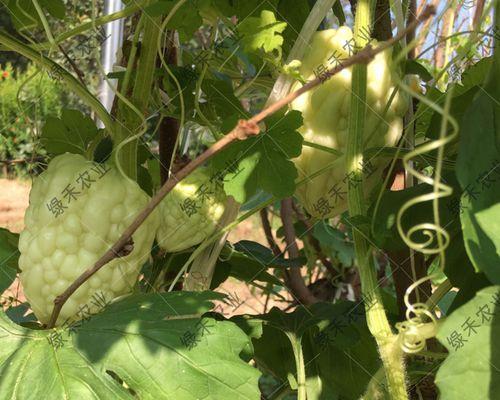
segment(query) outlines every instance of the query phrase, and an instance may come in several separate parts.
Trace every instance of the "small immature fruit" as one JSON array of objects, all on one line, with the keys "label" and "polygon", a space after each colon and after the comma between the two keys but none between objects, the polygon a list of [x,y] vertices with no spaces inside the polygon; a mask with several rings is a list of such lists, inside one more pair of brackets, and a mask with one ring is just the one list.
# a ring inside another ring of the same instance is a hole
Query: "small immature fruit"
[{"label": "small immature fruit", "polygon": [[209,172],[207,168],[198,168],[175,186],[173,190],[163,199],[159,206],[161,217],[161,221],[157,236],[157,240],[160,247],[169,252],[176,252],[184,250],[200,243],[216,231],[218,222],[224,212],[227,198],[222,186]]},{"label": "small immature fruit", "polygon": [[[136,183],[122,176],[116,168],[107,165],[90,162],[80,155],[66,153],[56,157],[49,163],[48,169],[35,179],[30,194],[30,203],[25,216],[25,228],[19,237],[19,255],[20,279],[26,296],[35,314],[41,322],[47,323],[51,314],[55,297],[59,295],[82,273],[91,266],[110,248],[150,199]],[[95,313],[107,302],[132,290],[142,265],[147,261],[157,227],[157,215],[155,211],[133,235],[133,251],[125,257],[115,259],[106,265],[81,286],[65,303],[58,318],[57,325]]]},{"label": "small immature fruit", "polygon": [[[319,86],[296,99],[292,104],[292,108],[302,112],[304,123],[301,131],[306,141],[337,150],[345,154],[349,124],[351,96],[352,67],[345,69],[324,82]],[[299,174],[299,180],[307,179],[306,183],[298,187],[296,194],[305,208],[311,215],[321,218],[328,218],[339,214],[347,209],[347,192],[349,185],[358,184],[359,177],[347,176],[344,156],[330,153],[320,149],[304,146],[301,156],[294,160]],[[392,62],[392,52],[390,48],[378,54],[368,65],[367,72],[366,114],[364,133],[364,148],[390,146],[394,146],[401,135],[404,115],[409,103],[398,90],[390,103],[396,83],[396,77],[390,67]],[[321,73],[321,68],[329,69],[351,55],[353,43],[353,33],[347,26],[336,29],[319,31],[315,34],[300,67],[300,73],[305,80],[311,80]],[[380,180],[383,164],[374,160],[365,160],[355,167],[360,170],[366,180],[366,193]],[[335,162],[334,167],[313,178],[307,177]],[[297,89],[303,84],[297,83],[293,89]],[[372,47],[376,47],[377,43],[373,40]]]}]

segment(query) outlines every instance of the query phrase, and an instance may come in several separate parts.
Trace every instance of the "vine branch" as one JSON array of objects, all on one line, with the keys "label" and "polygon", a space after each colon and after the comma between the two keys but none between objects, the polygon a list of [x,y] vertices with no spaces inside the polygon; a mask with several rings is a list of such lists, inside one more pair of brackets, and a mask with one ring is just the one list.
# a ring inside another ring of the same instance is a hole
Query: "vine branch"
[{"label": "vine branch", "polygon": [[270,222],[269,220],[267,207],[260,210],[261,223],[267,241],[273,252],[274,256],[280,256],[282,252],[275,240],[273,234]]},{"label": "vine branch", "polygon": [[[286,248],[290,259],[298,259],[300,255],[296,239],[296,235],[292,218],[293,209],[292,204],[292,198],[287,198],[281,201],[281,206],[280,213],[283,224]],[[306,285],[300,272],[300,268],[293,268],[284,271],[285,282],[287,286],[300,303],[307,305],[313,304],[319,301],[312,293]]]},{"label": "vine branch", "polygon": [[[53,328],[63,306],[70,296],[87,280],[109,262],[116,258],[122,256],[124,247],[130,244],[132,236],[168,193],[183,179],[196,169],[233,142],[239,140],[244,140],[251,136],[259,135],[260,131],[259,125],[265,119],[290,103],[303,94],[323,83],[327,79],[353,65],[361,63],[367,64],[378,54],[398,42],[410,32],[414,31],[418,25],[435,14],[435,8],[429,5],[416,20],[403,31],[392,39],[375,48],[368,46],[319,77],[305,84],[305,85],[269,106],[248,120],[240,120],[232,130],[203,153],[170,177],[154,196],[143,210],[138,214],[134,220],[125,230],[115,244],[104,253],[95,264],[84,272],[60,295],[55,298],[53,310],[47,328]],[[8,42],[5,35],[0,34],[0,42]]]}]

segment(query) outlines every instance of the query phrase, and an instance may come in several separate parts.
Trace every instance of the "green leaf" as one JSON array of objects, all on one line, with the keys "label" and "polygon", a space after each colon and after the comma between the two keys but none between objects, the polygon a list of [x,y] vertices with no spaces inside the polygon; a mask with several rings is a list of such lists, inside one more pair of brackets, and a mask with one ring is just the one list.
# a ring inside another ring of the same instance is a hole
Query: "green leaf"
[{"label": "green leaf", "polygon": [[10,287],[16,276],[19,255],[18,246],[18,239],[19,235],[10,232],[6,229],[0,228],[0,295],[9,287]]},{"label": "green leaf", "polygon": [[300,32],[304,23],[310,12],[309,0],[293,0],[293,5],[291,8],[289,0],[279,0],[278,11],[279,18],[287,23],[286,29],[284,30],[283,35],[284,40],[283,47],[286,53],[290,51]]},{"label": "green leaf", "polygon": [[64,154],[66,152],[85,155],[92,140],[98,136],[98,130],[91,118],[83,114],[77,110],[63,109],[61,118],[48,117],[42,130],[42,134],[40,139],[42,144],[48,152],[54,155]]},{"label": "green leaf", "polygon": [[[482,84],[487,73],[492,63],[490,58],[485,58],[466,69],[462,75],[461,84],[452,84],[453,88],[453,96],[450,111],[452,117],[459,121],[461,120],[463,115],[474,99],[474,97]],[[422,102],[419,105],[415,116],[416,120],[416,135],[419,136],[423,134],[427,137],[431,139],[437,140],[439,134],[442,121],[442,115],[438,113]],[[447,95],[432,87],[428,87],[426,96],[429,100],[438,105],[443,106]],[[450,124],[448,128],[450,132],[452,128]],[[453,146],[451,150],[456,150]]]},{"label": "green leaf", "polygon": [[276,256],[273,254],[272,250],[256,242],[245,240],[241,240],[233,245],[235,250],[245,254],[259,262],[263,265],[269,268],[274,267],[285,267],[287,268],[300,267],[305,264],[306,260],[302,258],[296,259],[285,259],[282,255]]},{"label": "green leaf", "polygon": [[445,256],[446,262],[444,272],[454,287],[462,288],[467,285],[476,273],[476,272],[472,264],[467,255],[464,244],[462,233],[460,231],[451,241],[445,252]]},{"label": "green leaf", "polygon": [[476,63],[467,68],[463,73],[461,79],[461,84],[456,87],[456,94],[462,94],[466,92],[470,89],[475,86],[480,86],[483,84],[485,76],[487,76],[493,62],[493,57],[487,57],[482,59]]},{"label": "green leaf", "polygon": [[58,19],[64,19],[65,15],[65,5],[63,1],[64,0],[41,0],[40,5],[44,8],[54,17]]},{"label": "green leaf", "polygon": [[433,77],[424,65],[415,60],[406,60],[404,66],[404,73],[405,75],[412,74],[417,75],[425,82],[427,82],[433,79]]},{"label": "green leaf", "polygon": [[[0,3],[4,3],[6,8],[10,14],[14,26],[18,31],[31,29],[42,26],[42,24],[36,9],[31,0],[2,0]],[[40,5],[42,9],[48,11],[49,14],[58,19],[64,19],[65,13],[65,6],[63,0],[41,0]]]},{"label": "green leaf", "polygon": [[302,124],[301,112],[292,111],[285,115],[281,114],[274,115],[267,120],[267,132],[233,144],[214,158],[214,166],[226,172],[224,187],[227,194],[232,196],[240,203],[244,203],[261,189],[279,199],[291,196],[295,190],[295,180],[298,175],[294,164],[290,159],[296,157],[301,153],[303,138],[297,130]]},{"label": "green leaf", "polygon": [[[212,300],[220,299],[221,295],[211,292],[197,293],[177,292],[176,293],[140,294],[131,295],[108,306],[104,311],[73,327],[73,332],[63,328],[46,331],[26,329],[14,324],[4,314],[0,313],[0,390],[3,398],[30,399],[160,399],[169,398],[182,400],[209,399],[261,399],[257,383],[259,372],[240,358],[239,354],[248,344],[248,337],[233,323],[199,316],[212,308]],[[121,379],[129,390],[111,376]]]},{"label": "green leaf", "polygon": [[499,307],[500,286],[492,286],[482,290],[470,301],[455,311],[440,324],[437,336],[438,340],[449,350],[449,355],[441,366],[436,377],[436,383],[439,389],[441,400],[471,399],[496,399],[500,390],[500,328]]},{"label": "green leaf", "polygon": [[500,186],[500,154],[497,128],[500,115],[500,108],[492,99],[492,94],[482,92],[465,114],[461,128],[459,155],[457,161],[457,175],[461,186],[463,190],[461,202],[462,206],[461,220],[465,245],[468,254],[476,269],[485,273],[489,280],[495,284],[500,284],[500,204],[499,200]]},{"label": "green leaf", "polygon": [[343,266],[351,266],[354,262],[354,246],[352,241],[348,241],[345,233],[339,230],[334,228],[324,221],[314,225],[314,235],[319,241],[322,247],[328,251],[335,259],[338,259]]},{"label": "green leaf", "polygon": [[232,0],[198,0],[198,8],[203,19],[206,24],[212,24],[217,23],[217,19],[225,17],[230,18],[236,13],[230,3]]},{"label": "green leaf", "polygon": [[259,54],[261,50],[268,54],[275,52],[276,58],[281,58],[282,51],[283,37],[280,33],[283,33],[287,26],[286,22],[277,21],[274,12],[267,10],[263,10],[260,15],[260,17],[248,17],[239,24],[239,31],[243,36],[241,42],[245,51],[251,53]]},{"label": "green leaf", "polygon": [[260,15],[263,10],[276,10],[278,5],[279,0],[268,0],[264,1],[258,0],[232,0],[231,2],[233,6],[235,14],[240,22],[245,20],[251,16]]},{"label": "green leaf", "polygon": [[[182,5],[172,17],[166,26],[169,29],[174,29],[179,31],[181,41],[186,41],[191,39],[194,33],[201,26],[203,22],[195,1],[188,1]],[[145,8],[145,11],[149,16],[154,17],[162,15],[167,15],[176,4],[178,0],[161,0],[153,3]]]},{"label": "green leaf", "polygon": [[238,119],[247,118],[247,115],[243,108],[239,99],[235,95],[231,84],[225,81],[217,80],[203,80],[202,89],[206,98],[203,109],[209,109],[213,116],[212,120],[215,121],[219,118],[224,119],[231,117],[231,124]]},{"label": "green leaf", "polygon": [[227,257],[227,261],[218,262],[213,279],[213,287],[216,287],[230,276],[231,276],[248,284],[251,284],[255,281],[263,282],[281,286],[281,281],[266,271],[267,269],[276,266],[277,260],[267,263],[246,252],[240,251],[241,247],[241,241],[240,246],[237,248],[231,250],[228,255],[224,254],[229,252],[225,249],[221,255],[221,257]]},{"label": "green leaf", "polygon": [[[451,102],[450,111],[451,117],[455,118],[455,120],[460,121],[460,120],[472,102],[476,93],[478,92],[479,88],[478,86],[473,86],[462,94],[458,95],[455,92]],[[430,139],[437,140],[439,139],[439,135],[442,123],[442,116],[440,113],[434,112],[426,131],[426,137]],[[447,153],[457,154],[456,144],[452,145],[447,145]],[[452,126],[448,124],[448,132],[452,133]],[[444,95],[443,97],[439,99],[439,102],[444,101],[445,97]]]},{"label": "green leaf", "polygon": [[348,302],[339,302],[335,304],[318,303],[307,308],[299,307],[292,313],[286,313],[274,307],[268,314],[254,317],[263,322],[263,336],[253,339],[256,364],[284,382],[294,383],[296,374],[294,358],[290,340],[294,337],[302,343],[306,368],[306,381],[308,400],[357,399],[363,393],[368,382],[379,366],[379,362],[375,343],[366,326],[363,305]]},{"label": "green leaf", "polygon": [[345,25],[346,21],[346,17],[343,9],[342,4],[340,1],[335,1],[332,7],[333,14],[336,16],[339,22],[339,26]]}]

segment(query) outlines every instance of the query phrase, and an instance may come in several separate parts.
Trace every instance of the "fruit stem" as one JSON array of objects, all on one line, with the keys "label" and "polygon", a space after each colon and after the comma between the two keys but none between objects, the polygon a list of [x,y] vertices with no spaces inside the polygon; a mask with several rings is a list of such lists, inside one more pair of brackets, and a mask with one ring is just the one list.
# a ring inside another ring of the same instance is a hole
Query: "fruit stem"
[{"label": "fruit stem", "polygon": [[[408,398],[405,377],[403,357],[403,351],[399,343],[397,335],[393,335],[383,304],[371,255],[372,251],[366,233],[362,232],[359,227],[353,225],[353,235],[356,258],[358,263],[363,297],[365,303],[367,323],[370,331],[376,340],[385,372],[389,394],[393,400],[403,400]],[[367,65],[358,64],[353,66],[353,71],[351,107],[346,155],[346,167],[347,175],[356,185],[348,184],[348,202],[350,218],[366,217],[366,211],[364,202],[363,175],[363,137],[365,129],[366,98],[367,82]],[[370,39],[365,33],[371,31],[371,12],[374,0],[359,0],[357,6],[354,32],[355,48],[360,49],[368,45]]]}]

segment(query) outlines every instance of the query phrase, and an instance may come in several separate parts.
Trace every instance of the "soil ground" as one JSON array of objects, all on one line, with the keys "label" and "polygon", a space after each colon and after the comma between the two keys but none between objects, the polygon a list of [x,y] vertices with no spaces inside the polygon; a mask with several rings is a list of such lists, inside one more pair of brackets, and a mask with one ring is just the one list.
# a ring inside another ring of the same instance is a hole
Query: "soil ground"
[{"label": "soil ground", "polygon": [[[30,181],[0,179],[0,228],[6,228],[13,232],[20,232],[24,226],[24,214],[29,202]],[[228,295],[227,304],[221,303],[222,311],[226,317],[243,314],[259,314],[265,312],[264,307],[266,300],[260,290],[249,286],[237,280],[229,279],[220,286],[217,290]],[[256,241],[265,245],[265,240],[261,230],[258,218],[254,217],[242,223],[230,233],[228,240],[232,242],[236,242],[243,239]],[[1,296],[2,303],[6,301],[13,301],[9,297],[21,302],[25,301],[20,283],[16,280],[10,288]],[[271,298],[267,305],[267,310],[274,306],[284,308],[287,304],[276,302]]]}]

